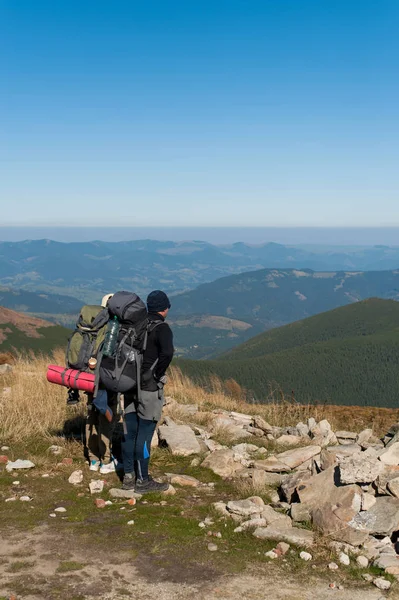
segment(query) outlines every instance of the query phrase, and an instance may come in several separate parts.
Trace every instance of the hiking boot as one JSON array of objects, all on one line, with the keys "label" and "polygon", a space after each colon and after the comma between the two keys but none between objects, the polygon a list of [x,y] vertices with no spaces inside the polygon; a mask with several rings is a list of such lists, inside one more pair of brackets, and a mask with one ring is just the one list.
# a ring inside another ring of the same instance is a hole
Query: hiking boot
[{"label": "hiking boot", "polygon": [[136,480],[135,490],[138,494],[153,493],[158,493],[166,491],[169,487],[169,483],[165,483],[159,482],[153,479],[149,475],[148,479],[142,480]]},{"label": "hiking boot", "polygon": [[102,464],[102,466],[100,468],[100,474],[107,474],[114,473],[116,469],[115,466],[114,461],[112,460],[108,463]]},{"label": "hiking boot", "polygon": [[126,473],[123,479],[122,489],[125,490],[135,490],[135,484],[136,482],[134,474]]},{"label": "hiking boot", "polygon": [[99,460],[92,460],[90,461],[89,470],[92,471],[99,471],[101,464]]}]

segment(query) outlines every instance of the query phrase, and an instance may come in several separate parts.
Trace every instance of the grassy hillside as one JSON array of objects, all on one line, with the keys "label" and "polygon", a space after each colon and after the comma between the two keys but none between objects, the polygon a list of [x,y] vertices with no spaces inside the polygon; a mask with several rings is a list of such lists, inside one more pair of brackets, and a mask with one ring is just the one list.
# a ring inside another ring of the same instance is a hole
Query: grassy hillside
[{"label": "grassy hillside", "polygon": [[233,336],[216,330],[201,334],[190,326],[176,330],[176,345],[187,348],[187,335],[191,333],[191,345],[200,347],[194,352],[189,347],[186,353],[187,357],[212,358],[263,331],[290,323],[327,311],[372,297],[399,300],[399,271],[359,272],[317,272],[309,270],[283,269],[264,269],[219,279],[211,283],[202,285],[196,289],[173,298],[171,318],[178,320],[185,316],[211,315],[241,322],[251,326],[251,330],[232,331]]},{"label": "grassy hillside", "polygon": [[0,307],[0,352],[14,351],[21,352],[32,351],[35,353],[48,353],[58,347],[65,347],[68,338],[71,334],[71,330],[28,315]]},{"label": "grassy hillside", "polygon": [[234,379],[248,390],[256,401],[265,402],[282,394],[299,402],[322,402],[343,405],[394,407],[399,406],[399,303],[373,299],[345,307],[268,332],[257,337],[217,360],[209,361],[194,361],[182,360],[178,363],[183,372],[197,381],[206,379],[214,373],[224,380]]}]

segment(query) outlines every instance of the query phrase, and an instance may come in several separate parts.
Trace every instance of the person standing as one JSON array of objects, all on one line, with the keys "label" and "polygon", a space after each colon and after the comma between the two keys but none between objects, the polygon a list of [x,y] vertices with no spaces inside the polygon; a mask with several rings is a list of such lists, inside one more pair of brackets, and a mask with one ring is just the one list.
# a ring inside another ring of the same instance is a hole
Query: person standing
[{"label": "person standing", "polygon": [[149,319],[147,344],[143,359],[141,387],[141,392],[128,393],[124,395],[124,434],[122,444],[122,451],[125,475],[123,481],[123,489],[134,489],[137,493],[160,492],[165,491],[169,484],[156,481],[149,474],[149,469],[151,442],[157,423],[161,417],[164,400],[163,388],[166,382],[166,371],[172,360],[174,352],[172,330],[165,321],[171,306],[168,296],[163,291],[153,290],[147,298],[148,319]]}]

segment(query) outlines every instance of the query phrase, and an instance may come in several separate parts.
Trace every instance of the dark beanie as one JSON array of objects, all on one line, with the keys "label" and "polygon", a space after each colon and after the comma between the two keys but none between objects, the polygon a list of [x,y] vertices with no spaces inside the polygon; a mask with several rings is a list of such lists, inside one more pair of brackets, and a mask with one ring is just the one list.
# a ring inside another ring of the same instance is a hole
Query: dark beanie
[{"label": "dark beanie", "polygon": [[161,312],[171,307],[171,304],[167,295],[163,291],[159,290],[154,290],[148,295],[147,300],[147,307],[149,312]]}]

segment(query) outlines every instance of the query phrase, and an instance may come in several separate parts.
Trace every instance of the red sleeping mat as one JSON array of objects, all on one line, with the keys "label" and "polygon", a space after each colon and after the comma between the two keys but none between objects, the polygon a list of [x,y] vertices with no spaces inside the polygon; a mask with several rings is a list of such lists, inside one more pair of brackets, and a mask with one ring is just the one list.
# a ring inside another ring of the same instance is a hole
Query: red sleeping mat
[{"label": "red sleeping mat", "polygon": [[55,365],[49,365],[47,371],[47,381],[57,384],[65,386],[65,387],[93,393],[95,388],[95,375],[91,373],[82,372],[78,370],[62,367]]}]

